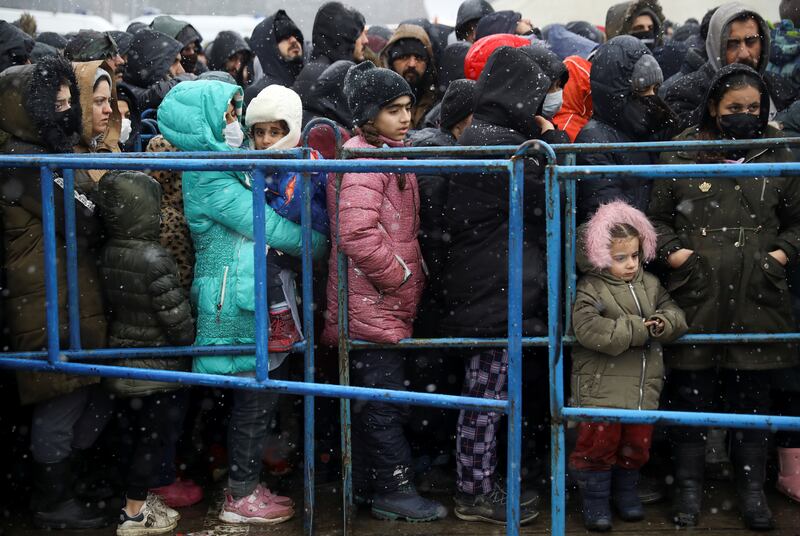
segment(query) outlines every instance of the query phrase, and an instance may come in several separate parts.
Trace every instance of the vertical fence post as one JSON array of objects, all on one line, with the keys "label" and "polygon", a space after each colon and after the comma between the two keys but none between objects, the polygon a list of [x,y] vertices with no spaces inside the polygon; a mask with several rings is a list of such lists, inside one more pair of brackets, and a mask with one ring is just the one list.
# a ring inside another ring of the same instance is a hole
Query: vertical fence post
[{"label": "vertical fence post", "polygon": [[256,378],[260,383],[268,379],[269,359],[268,350],[269,330],[266,280],[267,276],[267,268],[266,257],[267,251],[265,231],[266,206],[265,195],[265,174],[262,168],[254,169],[252,177],[254,245],[255,297],[255,339],[256,361]]},{"label": "vertical fence post", "polygon": [[[337,266],[338,327],[339,375],[340,385],[350,385],[349,368],[349,336],[348,279],[347,258],[338,246],[339,234],[339,196],[343,174],[336,174],[336,216]],[[343,510],[343,535],[348,536],[352,531],[352,519],[354,514],[352,488],[352,458],[350,400],[343,397],[340,401],[342,488]]]},{"label": "vertical fence post", "polygon": [[[305,340],[304,361],[304,381],[310,383],[315,382],[314,339],[313,267],[311,253],[312,244],[311,213],[312,182],[310,173],[302,173],[300,176],[302,183],[301,193],[302,197],[302,213],[301,217],[302,231],[302,289],[303,311],[303,328]],[[315,416],[314,412],[315,398],[307,394],[304,398],[304,481],[305,485],[304,504],[304,532],[306,536],[311,536],[314,531],[315,467]]]},{"label": "vertical fence post", "polygon": [[[564,260],[565,302],[566,306],[564,312],[565,323],[564,330],[568,331],[572,324],[572,313],[571,306],[574,301],[576,286],[575,270],[576,248],[576,208],[576,179],[570,178],[565,181],[565,210],[566,218],[564,236]],[[565,157],[565,165],[572,166],[576,164],[576,153],[568,153]]]},{"label": "vertical fence post", "polygon": [[81,350],[80,338],[79,285],[77,263],[78,262],[76,240],[76,221],[74,187],[74,170],[66,167],[63,171],[63,192],[64,198],[63,203],[65,219],[66,253],[66,269],[68,298],[69,344],[70,350]]},{"label": "vertical fence post", "polygon": [[57,264],[54,203],[54,191],[53,187],[54,177],[53,171],[48,166],[41,166],[40,171],[40,182],[42,201],[42,220],[44,244],[44,271],[46,300],[45,307],[45,312],[47,331],[48,359],[51,365],[59,362],[59,322],[57,276]]},{"label": "vertical fence post", "polygon": [[547,263],[548,285],[548,343],[550,387],[551,435],[551,516],[551,532],[554,536],[565,534],[565,472],[564,431],[561,414],[563,403],[563,371],[562,348],[561,295],[561,207],[557,166],[548,165],[545,175],[547,202]]},{"label": "vertical fence post", "polygon": [[508,397],[509,404],[508,421],[507,470],[507,523],[506,532],[507,536],[515,536],[519,535],[520,519],[520,479],[522,420],[522,345],[523,241],[523,231],[522,216],[523,210],[524,158],[513,158],[509,166],[510,180],[509,196],[508,293]]}]

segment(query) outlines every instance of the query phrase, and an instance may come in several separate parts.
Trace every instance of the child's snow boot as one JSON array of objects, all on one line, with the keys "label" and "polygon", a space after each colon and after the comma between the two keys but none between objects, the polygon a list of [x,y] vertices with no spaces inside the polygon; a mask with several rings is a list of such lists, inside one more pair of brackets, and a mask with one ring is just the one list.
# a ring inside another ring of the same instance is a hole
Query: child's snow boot
[{"label": "child's snow boot", "polygon": [[590,531],[603,532],[611,530],[612,526],[612,519],[610,501],[612,482],[612,474],[610,470],[598,471],[574,470],[573,474],[576,478],[581,497],[583,518],[585,527]]},{"label": "child's snow boot", "polygon": [[800,448],[777,448],[780,469],[776,486],[779,491],[794,501],[800,502]]},{"label": "child's snow boot", "polygon": [[625,521],[629,522],[642,520],[644,517],[644,509],[638,493],[638,485],[640,477],[640,473],[638,469],[626,469],[616,466],[612,470],[612,501],[620,517]]}]

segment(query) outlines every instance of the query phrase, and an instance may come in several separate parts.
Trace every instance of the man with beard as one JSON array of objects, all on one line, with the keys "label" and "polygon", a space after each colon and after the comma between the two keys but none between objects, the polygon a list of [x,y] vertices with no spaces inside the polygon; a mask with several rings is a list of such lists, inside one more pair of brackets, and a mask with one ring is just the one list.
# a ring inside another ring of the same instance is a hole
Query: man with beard
[{"label": "man with beard", "polygon": [[[120,50],[120,46],[110,32],[100,32],[92,30],[82,30],[68,42],[64,52],[65,57],[72,62],[85,62],[103,60],[105,64],[114,74],[116,79],[121,80],[124,72],[127,61]],[[128,50],[130,47],[130,40],[125,40]]]},{"label": "man with beard", "polygon": [[160,32],[146,28],[135,32],[128,57],[129,63],[125,72],[124,81],[137,97],[139,109],[144,110],[157,107],[169,90],[181,81],[194,80],[197,76],[184,72],[181,60],[181,43]]},{"label": "man with beard", "polygon": [[161,15],[154,18],[150,25],[152,29],[163,33],[171,37],[179,42],[183,45],[181,52],[181,63],[186,73],[191,73],[199,75],[208,70],[204,63],[198,60],[198,54],[202,52],[202,37],[199,33],[192,25],[187,22],[179,20],[167,15]]},{"label": "man with beard", "polygon": [[239,33],[232,31],[223,31],[218,34],[208,52],[209,68],[213,70],[227,72],[235,79],[237,84],[243,88],[249,84],[250,76],[247,67],[253,54],[250,47]]},{"label": "man with beard", "polygon": [[700,69],[677,80],[665,92],[663,96],[666,102],[680,118],[682,126],[688,127],[698,123],[704,104],[704,97],[716,72],[726,64],[741,63],[750,66],[761,74],[767,86],[770,98],[770,121],[774,118],[776,113],[785,109],[797,98],[796,90],[787,79],[776,73],[766,72],[770,54],[770,30],[764,19],[757,13],[739,3],[731,2],[720,6],[711,18],[705,47],[709,59]]},{"label": "man with beard", "polygon": [[412,108],[411,129],[415,129],[420,125],[426,114],[436,104],[436,72],[433,59],[434,55],[432,45],[428,36],[424,29],[418,26],[409,24],[401,24],[397,29],[381,53],[381,60],[385,67],[390,69],[401,75],[410,85],[415,96],[415,103]]},{"label": "man with beard", "polygon": [[245,92],[244,100],[246,105],[263,89],[270,85],[280,85],[291,88],[304,65],[303,47],[304,39],[302,32],[284,10],[278,10],[277,12],[260,23],[253,30],[250,43],[256,56],[253,64],[254,70],[253,76],[254,82]]}]

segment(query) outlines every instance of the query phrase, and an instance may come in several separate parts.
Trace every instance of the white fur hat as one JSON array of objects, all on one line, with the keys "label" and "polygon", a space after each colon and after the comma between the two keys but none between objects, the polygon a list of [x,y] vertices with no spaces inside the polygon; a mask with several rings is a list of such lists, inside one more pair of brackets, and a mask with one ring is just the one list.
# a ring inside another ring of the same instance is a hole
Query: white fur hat
[{"label": "white fur hat", "polygon": [[284,120],[289,128],[289,133],[273,145],[270,149],[291,149],[297,146],[300,140],[302,127],[302,103],[298,94],[291,89],[280,85],[270,85],[259,92],[257,96],[252,99],[246,110],[245,120],[247,129],[258,123]]}]

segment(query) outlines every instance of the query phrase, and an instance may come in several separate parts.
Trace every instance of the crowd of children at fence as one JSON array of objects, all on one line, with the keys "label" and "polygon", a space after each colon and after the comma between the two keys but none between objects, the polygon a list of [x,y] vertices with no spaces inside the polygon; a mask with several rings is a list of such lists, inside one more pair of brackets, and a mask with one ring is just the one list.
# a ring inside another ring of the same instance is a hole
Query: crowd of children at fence
[{"label": "crowd of children at fence", "polygon": [[[800,1],[781,1],[781,23],[773,25],[751,9],[732,1],[676,28],[665,19],[659,0],[634,0],[610,7],[604,30],[582,21],[539,28],[516,12],[495,10],[484,0],[465,0],[455,28],[421,19],[402,22],[394,31],[368,24],[356,9],[334,1],[322,5],[314,22],[311,54],[299,28],[282,9],[260,23],[249,39],[224,31],[208,44],[190,24],[165,16],[115,32],[82,31],[72,36],[35,32],[30,18],[0,25],[0,145],[3,154],[131,152],[145,138],[147,151],[268,151],[298,147],[303,127],[316,117],[330,120],[308,132],[312,159],[337,158],[339,137],[345,149],[371,148],[518,145],[530,139],[566,143],[766,139],[800,136],[800,55],[797,51]],[[687,333],[775,333],[796,331],[800,245],[800,182],[795,176],[651,181],[626,178],[578,181],[577,296],[572,306],[571,405],[586,407],[800,415],[800,361],[795,343],[661,346]],[[319,295],[321,358],[339,340],[338,277],[347,277],[349,337],[383,345],[350,353],[352,385],[402,390],[411,387],[491,399],[507,398],[508,355],[505,349],[411,352],[390,346],[409,337],[503,337],[507,329],[508,178],[501,172],[312,174],[311,243],[302,243],[298,174],[267,173],[264,203],[267,247],[270,378],[289,378],[293,345],[302,340],[296,290],[302,248],[311,248],[317,280],[328,285]],[[75,170],[81,342],[84,348],[254,344],[256,308],[252,176],[238,171],[168,172]],[[36,527],[89,529],[110,523],[97,501],[103,492],[123,495],[117,527],[119,536],[165,533],[177,528],[180,507],[199,501],[203,491],[192,480],[176,478],[176,447],[190,411],[190,388],[159,382],[20,372],[15,376],[22,404],[31,405],[32,511]],[[742,523],[755,531],[776,527],[765,493],[773,454],[778,453],[777,489],[800,503],[800,433],[747,430],[720,430],[580,422],[568,463],[588,530],[610,531],[614,512],[623,521],[641,521],[647,504],[664,494],[642,473],[657,442],[671,445],[672,523],[691,528],[702,522],[707,454],[731,463]],[[455,417],[370,400],[352,404],[353,478],[356,499],[380,519],[422,522],[445,518],[449,510],[427,492],[452,492],[455,516],[466,521],[506,523],[505,484],[497,472],[499,413],[463,410]],[[39,169],[0,169],[2,229],[2,327],[6,351],[36,351],[46,348],[43,227]],[[228,403],[225,496],[218,516],[223,523],[280,523],[295,516],[294,501],[271,490],[260,480],[279,398],[275,392],[236,390]],[[527,337],[547,332],[544,162],[532,155],[524,164],[523,329]],[[580,153],[578,164],[723,164],[794,162],[792,147],[775,144],[745,148]],[[78,466],[113,416],[127,423],[129,457],[119,490],[77,485]],[[522,524],[536,520],[541,508],[543,446],[535,438],[547,412],[535,393],[526,396],[526,477],[519,505]],[[122,361],[124,366],[254,377],[255,356],[232,355]],[[61,343],[68,344],[62,180],[57,176],[55,201]],[[526,359],[523,381],[532,387],[547,382],[546,359]],[[433,482],[436,471],[455,476],[454,487]],[[339,251],[348,257],[345,273],[336,268]]]}]

